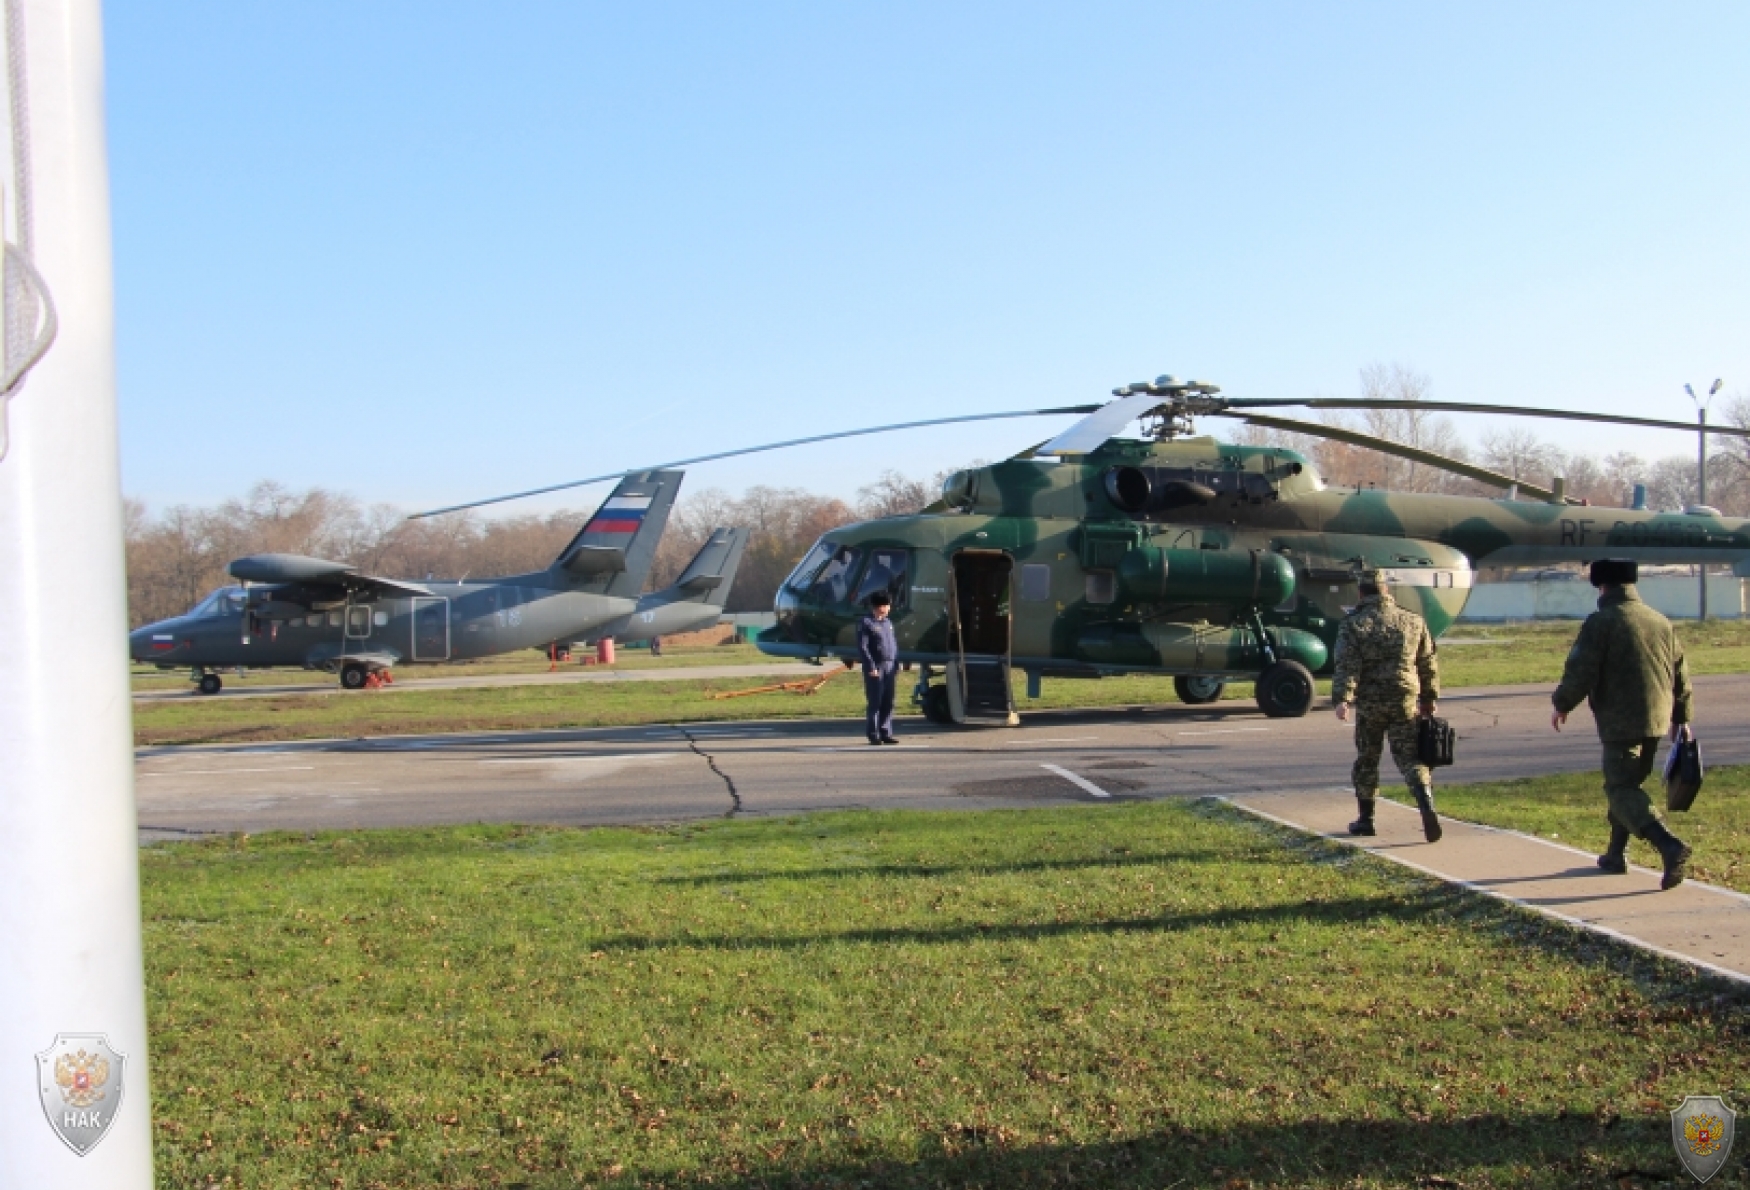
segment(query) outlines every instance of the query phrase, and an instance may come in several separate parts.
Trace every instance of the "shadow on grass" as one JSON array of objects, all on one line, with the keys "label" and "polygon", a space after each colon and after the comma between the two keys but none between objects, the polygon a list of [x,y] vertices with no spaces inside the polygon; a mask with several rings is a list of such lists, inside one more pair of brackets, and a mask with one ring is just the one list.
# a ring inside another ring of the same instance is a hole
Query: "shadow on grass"
[{"label": "shadow on grass", "polygon": [[656,877],[651,882],[660,885],[708,886],[779,881],[829,880],[865,878],[930,878],[961,875],[991,877],[1015,874],[1138,867],[1158,867],[1192,863],[1221,863],[1232,867],[1271,863],[1265,853],[1235,855],[1232,851],[1182,850],[1178,851],[1116,856],[1089,856],[1051,860],[1006,861],[930,864],[880,864],[823,868],[775,869],[762,871]]},{"label": "shadow on grass", "polygon": [[[1215,1128],[1170,1128],[1130,1140],[1077,1145],[1010,1147],[999,1125],[954,1124],[940,1134],[941,1153],[914,1162],[778,1160],[765,1170],[708,1170],[662,1180],[662,1184],[704,1183],[741,1190],[816,1187],[1105,1187],[1120,1190],[1156,1190],[1169,1186],[1346,1185],[1356,1182],[1430,1186],[1648,1186],[1688,1182],[1674,1155],[1667,1118],[1599,1118],[1561,1114],[1485,1115],[1456,1120],[1312,1121],[1286,1124],[1246,1121]],[[1720,1181],[1731,1182],[1745,1173],[1741,1157]],[[631,1177],[604,1185],[634,1185]]]},{"label": "shadow on grass", "polygon": [[1377,917],[1420,917],[1433,906],[1409,906],[1401,896],[1383,896],[1250,907],[1230,907],[1207,911],[1102,920],[1078,920],[1025,923],[963,923],[935,928],[899,927],[859,929],[791,935],[676,934],[660,936],[626,935],[591,940],[590,946],[606,952],[658,950],[683,946],[719,950],[796,950],[841,943],[884,945],[907,943],[927,945],[955,945],[971,941],[1030,941],[1086,934],[1175,933],[1211,927],[1230,929],[1239,926],[1301,923],[1330,925],[1368,920]]}]

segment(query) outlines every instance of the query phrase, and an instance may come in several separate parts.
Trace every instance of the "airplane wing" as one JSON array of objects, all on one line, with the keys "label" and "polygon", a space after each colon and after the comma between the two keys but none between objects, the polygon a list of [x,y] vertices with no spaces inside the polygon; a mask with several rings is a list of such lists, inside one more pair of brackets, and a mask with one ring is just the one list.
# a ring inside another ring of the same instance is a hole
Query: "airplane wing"
[{"label": "airplane wing", "polygon": [[275,600],[293,603],[340,603],[353,594],[399,597],[431,595],[430,589],[418,584],[363,574],[355,568],[342,563],[290,554],[258,554],[234,560],[228,567],[229,574],[241,581],[278,587],[274,594]]}]

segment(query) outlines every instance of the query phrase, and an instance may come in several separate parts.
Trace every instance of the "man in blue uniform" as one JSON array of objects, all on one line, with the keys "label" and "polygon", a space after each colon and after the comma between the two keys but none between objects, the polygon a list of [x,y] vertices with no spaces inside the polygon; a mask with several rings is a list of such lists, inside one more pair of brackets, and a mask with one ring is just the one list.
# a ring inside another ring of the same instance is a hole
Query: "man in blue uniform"
[{"label": "man in blue uniform", "polygon": [[899,743],[892,732],[898,664],[898,648],[893,623],[888,619],[892,599],[882,590],[869,598],[870,614],[858,621],[857,640],[865,686],[867,705],[866,722],[868,741],[871,745]]}]

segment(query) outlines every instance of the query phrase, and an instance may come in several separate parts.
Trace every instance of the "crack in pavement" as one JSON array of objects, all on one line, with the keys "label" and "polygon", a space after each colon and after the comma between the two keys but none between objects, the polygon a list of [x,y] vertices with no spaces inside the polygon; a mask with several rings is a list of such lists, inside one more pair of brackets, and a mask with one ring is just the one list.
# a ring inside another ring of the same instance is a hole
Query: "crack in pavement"
[{"label": "crack in pavement", "polygon": [[700,747],[699,742],[687,728],[681,725],[671,724],[671,728],[679,732],[687,741],[692,752],[704,760],[712,772],[724,782],[731,802],[729,810],[724,814],[724,818],[732,818],[743,810],[743,804],[733,779],[718,766],[715,756]]}]

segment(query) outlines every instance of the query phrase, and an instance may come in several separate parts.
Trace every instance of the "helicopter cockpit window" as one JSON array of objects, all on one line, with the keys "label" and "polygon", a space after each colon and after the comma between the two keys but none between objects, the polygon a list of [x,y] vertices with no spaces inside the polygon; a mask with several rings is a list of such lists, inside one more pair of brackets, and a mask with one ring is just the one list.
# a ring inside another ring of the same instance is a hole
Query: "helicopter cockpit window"
[{"label": "helicopter cockpit window", "polygon": [[886,591],[895,607],[904,606],[908,580],[909,560],[908,550],[876,548],[870,551],[870,558],[857,591],[856,602],[862,604],[878,592]]},{"label": "helicopter cockpit window", "polygon": [[854,547],[844,546],[836,549],[821,569],[811,588],[814,598],[823,602],[842,603],[847,602],[851,595],[851,583],[862,551]]},{"label": "helicopter cockpit window", "polygon": [[818,542],[794,569],[784,584],[786,588],[799,593],[806,591],[821,567],[838,548],[835,543],[823,540]]}]

